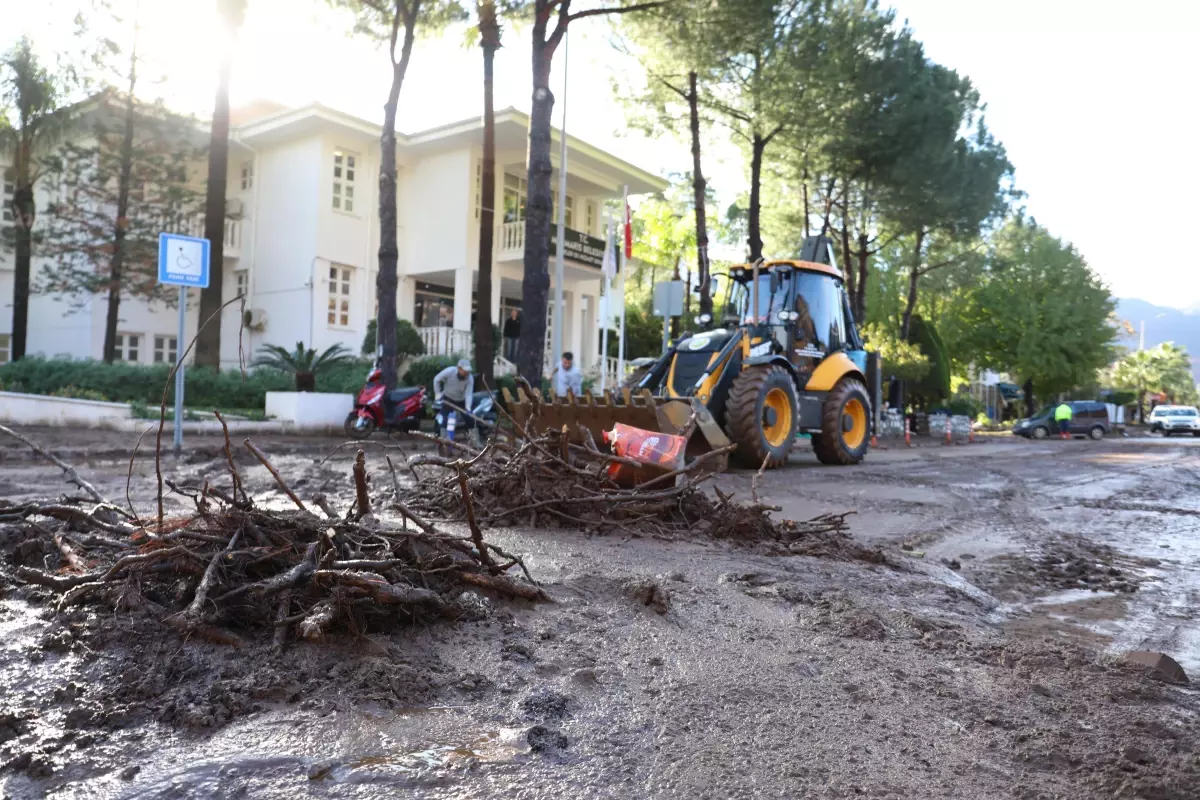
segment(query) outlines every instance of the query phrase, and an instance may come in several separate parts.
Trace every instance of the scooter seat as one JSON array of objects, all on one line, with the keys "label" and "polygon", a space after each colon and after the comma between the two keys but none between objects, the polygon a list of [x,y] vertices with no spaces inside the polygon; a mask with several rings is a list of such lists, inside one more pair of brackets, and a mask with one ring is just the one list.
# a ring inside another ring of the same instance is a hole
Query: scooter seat
[{"label": "scooter seat", "polygon": [[389,400],[394,403],[401,403],[417,394],[421,391],[421,387],[405,387],[392,390],[389,394]]}]

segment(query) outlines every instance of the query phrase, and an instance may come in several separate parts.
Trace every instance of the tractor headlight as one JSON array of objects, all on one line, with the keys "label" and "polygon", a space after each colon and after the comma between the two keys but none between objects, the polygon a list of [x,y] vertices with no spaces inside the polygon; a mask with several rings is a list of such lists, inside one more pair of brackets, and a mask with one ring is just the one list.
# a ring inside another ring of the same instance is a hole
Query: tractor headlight
[{"label": "tractor headlight", "polygon": [[712,314],[705,313],[701,314],[697,317],[697,322],[702,325],[706,325],[712,322]]}]

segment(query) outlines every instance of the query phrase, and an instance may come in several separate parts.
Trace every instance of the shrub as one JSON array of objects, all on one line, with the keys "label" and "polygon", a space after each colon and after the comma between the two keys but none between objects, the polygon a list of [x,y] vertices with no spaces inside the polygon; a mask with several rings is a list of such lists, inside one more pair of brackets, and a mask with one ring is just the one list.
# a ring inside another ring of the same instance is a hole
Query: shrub
[{"label": "shrub", "polygon": [[919,315],[912,315],[909,342],[915,344],[929,361],[931,368],[924,377],[911,383],[906,389],[915,399],[922,399],[926,405],[936,403],[950,396],[950,364],[946,349],[934,325],[926,321]]},{"label": "shrub", "polygon": [[[65,391],[68,386],[74,391],[91,392],[115,402],[139,403],[157,411],[170,373],[170,365],[141,365],[118,362],[109,364],[99,361],[26,358],[0,366],[0,381],[9,391],[48,395]],[[264,407],[266,391],[291,391],[294,387],[291,377],[278,371],[266,369],[252,371],[244,378],[238,370],[215,371],[207,368],[189,368],[186,373],[186,404],[193,407],[254,409]],[[334,370],[318,378],[318,389],[325,391],[339,390],[331,383],[340,375],[347,381],[351,372],[349,365],[344,365],[345,373]],[[360,387],[365,367],[356,363],[352,371]],[[170,381],[167,390],[168,403],[173,403],[174,382]]]},{"label": "shrub", "polygon": [[315,392],[317,377],[337,366],[353,362],[355,359],[349,350],[341,344],[335,344],[318,353],[314,348],[306,348],[302,342],[297,342],[295,348],[289,351],[282,347],[274,345],[264,345],[261,354],[253,361],[252,366],[268,368],[294,376],[295,389],[299,392]]},{"label": "shrub", "polygon": [[[398,319],[396,328],[397,362],[401,362],[410,357],[424,355],[426,350],[420,335],[412,323],[406,320]],[[368,324],[362,347],[362,354],[366,356],[374,356],[377,346],[377,320],[372,319]]]},{"label": "shrub", "polygon": [[437,355],[439,356],[427,356],[414,360],[401,378],[401,382],[408,386],[425,386],[430,399],[434,397],[433,380],[440,371],[457,363],[458,357]]},{"label": "shrub", "polygon": [[50,392],[50,396],[75,399],[99,401],[109,401],[109,398],[99,391],[79,387],[71,385]]}]

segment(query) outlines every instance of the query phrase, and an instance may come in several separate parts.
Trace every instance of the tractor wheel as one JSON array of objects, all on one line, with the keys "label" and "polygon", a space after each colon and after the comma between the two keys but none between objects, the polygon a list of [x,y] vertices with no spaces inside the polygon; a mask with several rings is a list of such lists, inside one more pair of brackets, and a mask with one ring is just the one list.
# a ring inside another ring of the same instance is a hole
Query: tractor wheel
[{"label": "tractor wheel", "polygon": [[850,378],[843,378],[828,394],[822,408],[821,433],[813,436],[813,448],[820,462],[829,465],[851,465],[860,462],[866,454],[869,437],[869,400],[865,387],[860,381]]},{"label": "tractor wheel", "polygon": [[798,404],[794,382],[789,372],[777,365],[747,368],[736,377],[730,390],[726,410],[727,427],[731,439],[738,445],[735,453],[737,461],[747,467],[758,468],[766,461],[768,467],[775,468],[785,463],[797,430]]}]

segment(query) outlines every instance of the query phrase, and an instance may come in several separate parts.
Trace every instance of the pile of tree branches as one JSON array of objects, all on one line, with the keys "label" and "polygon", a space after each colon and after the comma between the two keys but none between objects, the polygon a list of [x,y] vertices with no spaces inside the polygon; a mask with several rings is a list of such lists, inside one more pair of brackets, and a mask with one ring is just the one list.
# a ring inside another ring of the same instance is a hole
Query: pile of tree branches
[{"label": "pile of tree branches", "polygon": [[281,511],[259,507],[244,489],[226,433],[227,490],[207,481],[191,487],[166,482],[169,488],[193,501],[193,512],[141,520],[132,507],[123,509],[105,498],[73,469],[24,437],[0,426],[0,431],[20,439],[60,466],[84,495],[43,502],[0,503],[0,522],[20,527],[27,538],[42,538],[51,557],[43,568],[18,566],[16,578],[54,591],[58,610],[82,603],[98,603],[122,611],[142,609],[183,634],[238,645],[244,634],[271,630],[278,646],[298,636],[315,641],[334,629],[358,632],[403,622],[462,616],[462,593],[479,589],[503,596],[539,600],[545,596],[525,570],[522,561],[476,535],[470,539],[448,535],[416,515],[385,525],[372,512],[365,460],[360,450],[353,471],[354,503],[348,511],[339,515],[324,496],[313,499],[317,509],[308,509],[261,450],[248,439],[243,444],[264,465],[297,509]]},{"label": "pile of tree branches", "polygon": [[742,502],[714,487],[710,495],[703,486],[733,446],[703,454],[676,471],[658,474],[631,488],[618,485],[608,473],[614,463],[645,470],[641,463],[600,450],[582,425],[574,438],[566,430],[531,433],[512,420],[511,435],[494,437],[480,452],[458,443],[440,442],[444,451],[454,451],[453,456],[414,455],[407,460],[415,482],[398,504],[405,512],[466,521],[475,532],[483,525],[564,528],[667,539],[708,538],[748,543],[777,543],[795,552],[827,555],[857,553],[861,548],[851,542],[844,514],[827,514],[808,521],[779,520],[771,515],[781,509],[761,502],[756,489],[762,470],[753,478],[750,502]]}]

